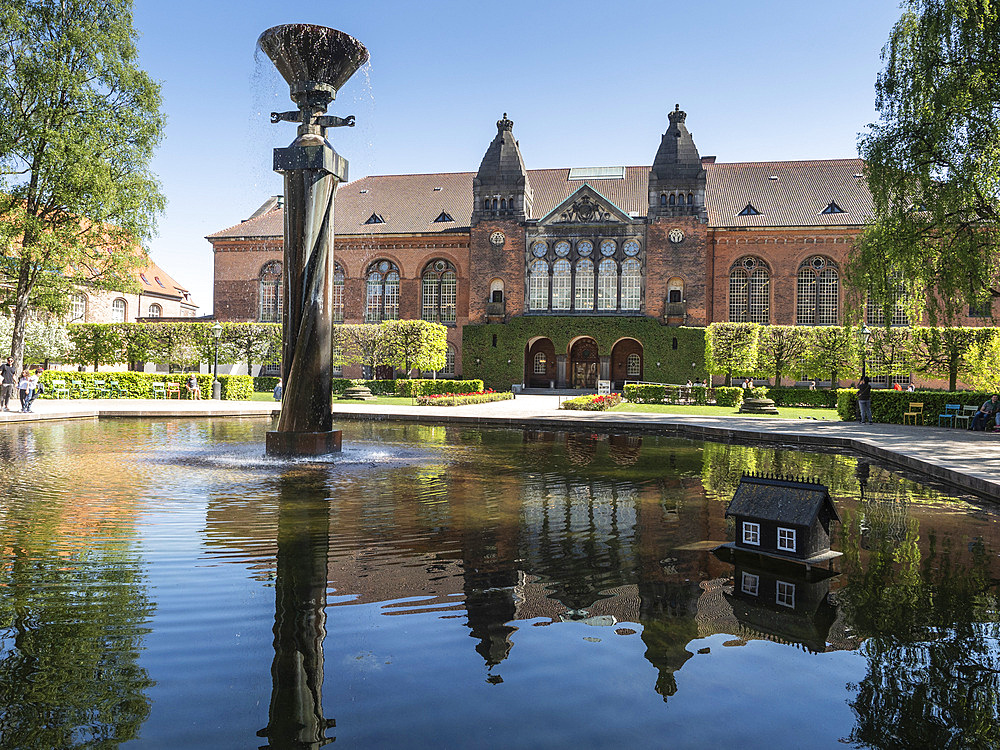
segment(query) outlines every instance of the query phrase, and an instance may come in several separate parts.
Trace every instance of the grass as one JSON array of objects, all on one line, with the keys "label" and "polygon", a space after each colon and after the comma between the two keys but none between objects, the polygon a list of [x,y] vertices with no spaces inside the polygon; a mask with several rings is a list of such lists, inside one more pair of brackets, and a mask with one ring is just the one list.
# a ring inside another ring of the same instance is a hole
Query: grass
[{"label": "grass", "polygon": [[738,410],[731,407],[724,407],[705,405],[636,404],[624,402],[609,411],[618,412],[674,414],[683,415],[719,416],[761,417],[766,418],[773,417],[793,419],[800,418],[807,418],[824,419],[828,421],[840,421],[837,410],[827,408],[808,408],[778,407],[779,415],[738,414]]}]

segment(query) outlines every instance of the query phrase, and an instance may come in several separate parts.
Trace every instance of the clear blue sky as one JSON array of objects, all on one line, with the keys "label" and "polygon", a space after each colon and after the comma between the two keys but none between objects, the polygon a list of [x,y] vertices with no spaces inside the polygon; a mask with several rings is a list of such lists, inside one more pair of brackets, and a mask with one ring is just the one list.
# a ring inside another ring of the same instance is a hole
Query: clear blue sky
[{"label": "clear blue sky", "polygon": [[874,118],[874,81],[881,66],[880,51],[901,11],[896,3],[871,0],[752,2],[732,0],[682,2],[635,0],[615,3],[562,0],[309,2],[298,13],[282,2],[211,0],[137,1],[134,11],[142,66],[162,85],[167,131],[154,163],[169,202],[150,248],[154,259],[191,292],[205,314],[212,310],[212,252],[204,236],[244,220],[269,196],[281,192],[281,178],[271,171],[271,150],[293,140],[294,124],[269,124],[269,111],[293,109],[286,87],[266,57],[255,58],[255,41],[263,30],[282,23],[305,22],[335,27],[356,37],[368,47],[372,60],[340,92],[329,113],[358,116],[358,127],[329,131],[335,148],[349,160],[352,180],[370,174],[475,171],[504,111],[510,115],[528,168],[650,164],[675,102],[688,113],[687,124],[702,155],[716,155],[721,162],[855,157],[857,137]]}]

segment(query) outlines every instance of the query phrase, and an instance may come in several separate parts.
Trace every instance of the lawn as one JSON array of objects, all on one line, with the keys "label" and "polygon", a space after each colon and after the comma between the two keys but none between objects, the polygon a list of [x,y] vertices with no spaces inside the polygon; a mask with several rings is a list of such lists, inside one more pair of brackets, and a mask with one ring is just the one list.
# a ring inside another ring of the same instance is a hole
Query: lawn
[{"label": "lawn", "polygon": [[[769,418],[776,415],[739,414],[736,408],[705,405],[684,405],[636,404],[625,402],[608,411],[619,412],[676,414],[683,415],[759,417]],[[793,419],[800,418],[807,418],[824,419],[830,421],[841,421],[835,409],[821,408],[807,408],[779,407],[777,417]]]}]

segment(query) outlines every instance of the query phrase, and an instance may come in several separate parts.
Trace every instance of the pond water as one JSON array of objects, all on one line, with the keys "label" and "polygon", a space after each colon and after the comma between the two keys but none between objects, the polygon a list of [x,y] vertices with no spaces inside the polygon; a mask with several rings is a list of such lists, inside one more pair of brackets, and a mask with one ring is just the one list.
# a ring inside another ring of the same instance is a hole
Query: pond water
[{"label": "pond water", "polygon": [[[316,748],[335,738],[338,748],[682,748],[997,747],[1000,667],[997,591],[1000,544],[997,507],[914,482],[851,457],[650,437],[362,423],[344,423],[344,452],[324,462],[280,461],[262,455],[266,420],[165,420],[6,425],[0,440],[0,748]],[[829,486],[844,523],[834,526],[835,577],[726,561],[710,550],[733,536],[723,512],[744,470],[816,477]],[[796,595],[781,606],[772,591],[777,579],[794,584]]]}]

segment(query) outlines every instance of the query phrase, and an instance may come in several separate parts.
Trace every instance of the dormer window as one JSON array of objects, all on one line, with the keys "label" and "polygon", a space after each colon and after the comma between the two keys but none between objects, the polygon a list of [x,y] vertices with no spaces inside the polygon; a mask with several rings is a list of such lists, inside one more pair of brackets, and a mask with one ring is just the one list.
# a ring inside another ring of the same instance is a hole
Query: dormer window
[{"label": "dormer window", "polygon": [[363,223],[367,225],[380,224],[384,224],[385,222],[384,218],[378,213],[374,213]]},{"label": "dormer window", "polygon": [[434,223],[449,222],[454,222],[454,220],[446,211],[442,211],[434,221]]},{"label": "dormer window", "polygon": [[746,207],[737,215],[742,216],[753,216],[760,215],[760,212],[753,207],[749,202]]},{"label": "dormer window", "polygon": [[820,214],[835,214],[844,213],[844,210],[837,205],[836,203],[831,201],[825,209]]}]

